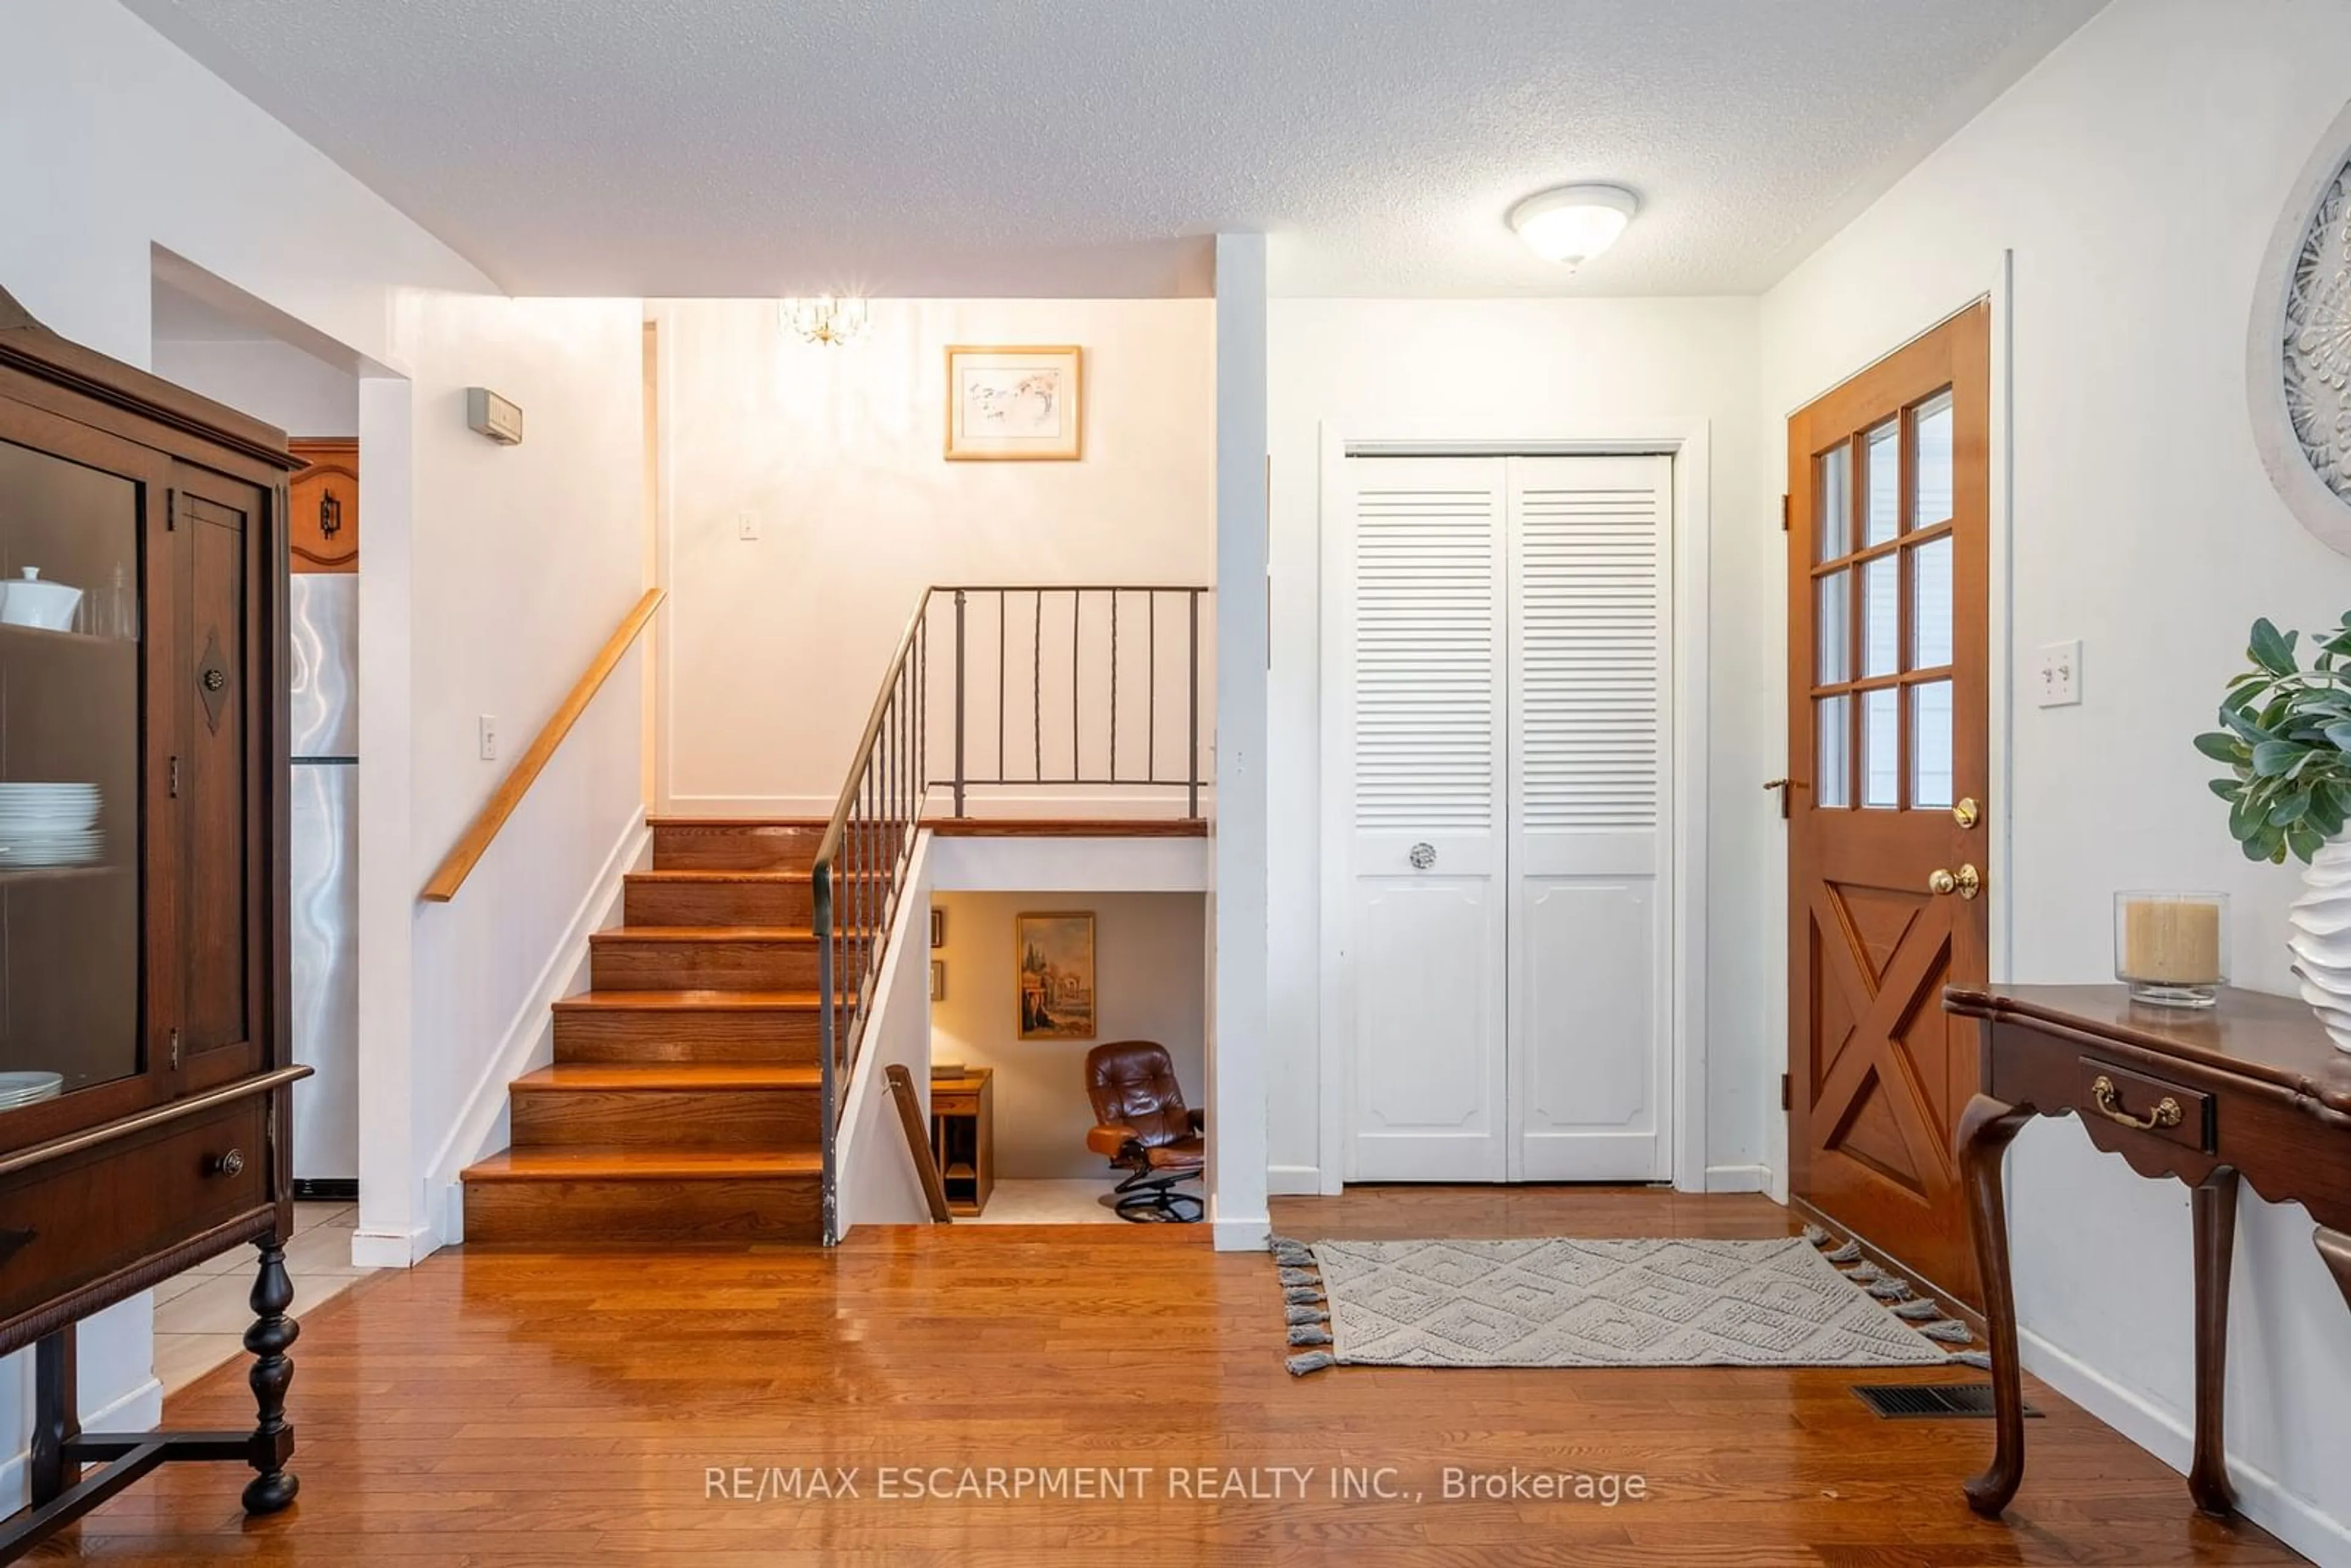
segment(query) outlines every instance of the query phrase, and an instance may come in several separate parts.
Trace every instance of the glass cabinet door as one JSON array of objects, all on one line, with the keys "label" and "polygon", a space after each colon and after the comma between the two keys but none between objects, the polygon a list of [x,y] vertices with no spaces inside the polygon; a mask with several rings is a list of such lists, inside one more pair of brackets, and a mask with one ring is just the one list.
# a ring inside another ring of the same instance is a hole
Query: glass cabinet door
[{"label": "glass cabinet door", "polygon": [[141,967],[141,497],[136,481],[0,440],[0,1111],[130,1077],[142,1071]]}]

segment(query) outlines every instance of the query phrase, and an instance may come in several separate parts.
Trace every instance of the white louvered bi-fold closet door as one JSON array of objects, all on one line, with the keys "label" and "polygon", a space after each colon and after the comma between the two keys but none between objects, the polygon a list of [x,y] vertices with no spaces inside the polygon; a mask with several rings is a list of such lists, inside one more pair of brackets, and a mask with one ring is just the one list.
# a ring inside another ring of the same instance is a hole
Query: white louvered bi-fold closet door
[{"label": "white louvered bi-fold closet door", "polygon": [[1667,710],[1672,687],[1668,623],[1671,458],[1656,455],[1509,459],[1509,1047],[1510,1178],[1527,1180],[1640,1181],[1671,1179],[1669,1009]]},{"label": "white louvered bi-fold closet door", "polygon": [[1348,458],[1328,563],[1340,578],[1324,598],[1335,662],[1325,676],[1339,737],[1325,761],[1338,775],[1331,799],[1349,812],[1348,864],[1335,871],[1338,1015],[1326,1021],[1343,1045],[1349,1181],[1652,1180],[1670,1177],[1667,925],[1670,459],[1661,456]]},{"label": "white louvered bi-fold closet door", "polygon": [[1507,461],[1499,458],[1365,458],[1344,463],[1350,491],[1334,513],[1351,535],[1331,556],[1349,578],[1325,602],[1348,622],[1333,629],[1343,663],[1334,692],[1344,744],[1332,760],[1349,773],[1332,797],[1352,812],[1351,866],[1343,873],[1339,1034],[1347,1050],[1347,1180],[1500,1181],[1510,1167],[1506,1055]]}]

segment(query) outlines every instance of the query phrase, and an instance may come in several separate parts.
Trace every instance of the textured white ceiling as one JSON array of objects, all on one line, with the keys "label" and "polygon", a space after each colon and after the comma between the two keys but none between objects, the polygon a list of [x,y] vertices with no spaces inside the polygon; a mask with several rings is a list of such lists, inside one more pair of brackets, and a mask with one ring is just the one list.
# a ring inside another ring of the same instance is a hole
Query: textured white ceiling
[{"label": "textured white ceiling", "polygon": [[[1207,237],[1221,230],[1270,233],[1276,289],[1286,294],[1746,293],[1765,287],[2096,9],[2097,0],[126,0],[134,11],[516,292],[556,294],[761,295],[851,287],[879,295],[1158,295],[1205,290]],[[1510,204],[1545,184],[1593,178],[1631,184],[1646,208],[1620,246],[1572,277],[1527,256],[1502,225]]]}]

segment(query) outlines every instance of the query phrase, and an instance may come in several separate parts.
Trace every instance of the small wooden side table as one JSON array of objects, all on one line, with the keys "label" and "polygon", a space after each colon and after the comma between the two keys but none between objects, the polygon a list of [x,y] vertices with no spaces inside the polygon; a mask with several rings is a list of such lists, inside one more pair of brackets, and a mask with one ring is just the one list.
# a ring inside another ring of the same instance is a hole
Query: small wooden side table
[{"label": "small wooden side table", "polygon": [[2236,1506],[2226,1471],[2222,1416],[2229,1293],[2240,1177],[2270,1202],[2301,1201],[2317,1223],[2315,1246],[2351,1302],[2351,1056],[2335,1049],[2306,1006],[2295,999],[2226,989],[2211,1009],[2179,1009],[2132,1003],[2124,987],[2020,986],[1947,990],[1946,1009],[1981,1020],[1981,1091],[1967,1107],[1955,1135],[1985,1295],[1996,1407],[1996,1450],[1991,1468],[1964,1487],[1972,1510],[1997,1516],[2022,1480],[2024,1422],[2002,1181],[2002,1154],[2031,1118],[2079,1113],[2095,1146],[2121,1155],[2141,1176],[2177,1179],[2193,1187],[2196,1410],[2189,1493],[2202,1512],[2227,1518]]},{"label": "small wooden side table", "polygon": [[982,1214],[993,1187],[992,1068],[973,1068],[957,1077],[933,1077],[930,1088],[933,1156],[941,1176],[950,1213],[962,1218]]}]

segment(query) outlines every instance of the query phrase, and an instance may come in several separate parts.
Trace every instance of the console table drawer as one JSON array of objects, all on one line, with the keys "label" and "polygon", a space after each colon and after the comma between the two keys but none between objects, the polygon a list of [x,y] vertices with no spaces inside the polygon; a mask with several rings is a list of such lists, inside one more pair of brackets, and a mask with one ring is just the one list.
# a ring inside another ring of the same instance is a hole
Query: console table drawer
[{"label": "console table drawer", "polygon": [[2144,1134],[2205,1154],[2216,1152],[2215,1102],[2207,1093],[2087,1055],[2079,1059],[2081,1114],[2132,1128]]},{"label": "console table drawer", "polygon": [[266,1202],[266,1097],[254,1096],[0,1179],[0,1320],[10,1317]]}]

